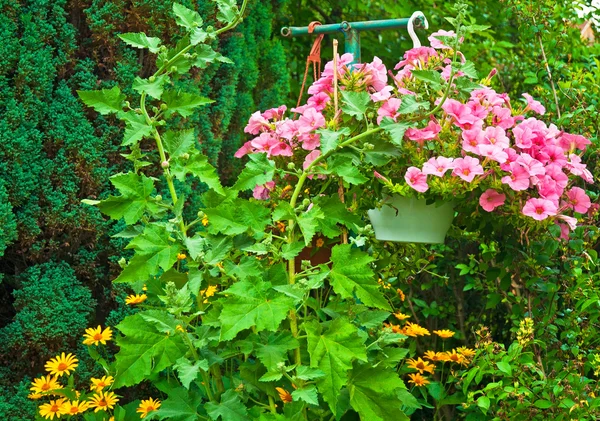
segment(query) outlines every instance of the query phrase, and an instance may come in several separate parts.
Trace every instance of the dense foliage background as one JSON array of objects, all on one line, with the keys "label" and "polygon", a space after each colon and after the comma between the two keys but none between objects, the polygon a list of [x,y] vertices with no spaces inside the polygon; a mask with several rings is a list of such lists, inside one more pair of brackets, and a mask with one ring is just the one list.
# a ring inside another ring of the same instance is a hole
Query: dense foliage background
[{"label": "dense foliage background", "polygon": [[[110,193],[108,176],[131,164],[120,153],[120,132],[114,119],[86,112],[74,94],[75,90],[112,86],[116,82],[128,87],[136,75],[147,76],[153,72],[144,53],[130,50],[114,36],[118,33],[141,31],[177,42],[178,28],[172,24],[170,0],[0,0],[0,170],[0,419],[23,420],[23,410],[35,408],[25,399],[31,375],[38,373],[42,362],[61,350],[78,348],[84,327],[116,323],[129,311],[124,307],[124,291],[110,284],[120,270],[112,256],[123,240],[109,236],[118,230],[94,209],[80,204],[82,198],[104,197]],[[429,328],[451,328],[461,332],[456,344],[474,345],[474,331],[481,323],[489,327],[495,343],[510,344],[520,320],[527,315],[536,319],[536,332],[544,336],[549,357],[566,365],[551,367],[556,375],[575,364],[572,373],[590,372],[599,304],[586,304],[600,283],[597,274],[598,233],[578,231],[568,242],[558,244],[550,234],[539,242],[512,238],[501,225],[475,226],[459,220],[448,246],[428,249],[401,246],[392,252],[414,257],[403,267],[395,268],[394,287],[404,288]],[[231,156],[245,139],[242,130],[251,112],[284,103],[295,104],[311,39],[305,38],[284,39],[277,35],[281,26],[304,25],[316,19],[324,23],[406,17],[420,9],[429,18],[430,32],[447,26],[443,17],[452,15],[452,1],[351,1],[276,0],[251,2],[248,19],[218,45],[218,50],[236,63],[211,67],[182,82],[217,101],[187,121],[195,128],[197,139],[227,182],[237,170]],[[466,42],[464,53],[484,72],[499,70],[491,85],[515,98],[529,91],[547,107],[549,119],[598,143],[600,87],[599,45],[581,39],[578,20],[570,1],[505,0],[498,2],[471,1],[470,18],[479,24],[490,25],[490,30]],[[404,30],[362,34],[362,55],[367,60],[376,55],[392,66],[412,44]],[[181,1],[208,19],[215,14],[210,0]],[[331,36],[323,42],[323,60],[331,57]],[[597,156],[589,155],[586,161],[598,179]],[[597,215],[588,219],[589,225],[598,225]],[[420,38],[425,45],[427,32],[419,30]],[[496,272],[498,266],[520,270]],[[431,257],[437,260],[422,270]],[[432,416],[423,410],[423,419]]]}]

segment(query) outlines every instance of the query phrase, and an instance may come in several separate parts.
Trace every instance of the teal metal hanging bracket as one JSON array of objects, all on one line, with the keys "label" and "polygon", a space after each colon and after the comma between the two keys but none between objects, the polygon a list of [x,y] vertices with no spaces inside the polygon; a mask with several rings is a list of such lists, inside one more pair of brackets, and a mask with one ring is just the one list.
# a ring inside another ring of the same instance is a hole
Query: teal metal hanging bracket
[{"label": "teal metal hanging bracket", "polygon": [[308,27],[284,27],[280,30],[283,37],[292,37],[306,35],[311,35],[343,33],[345,41],[345,53],[353,53],[354,59],[353,63],[361,63],[361,53],[360,38],[361,32],[369,31],[407,28],[415,46],[420,46],[420,43],[414,32],[414,28],[419,28],[428,29],[428,22],[422,12],[416,12],[409,18],[405,18],[381,20],[370,21],[350,22],[345,21],[337,24],[316,25],[311,34]]}]

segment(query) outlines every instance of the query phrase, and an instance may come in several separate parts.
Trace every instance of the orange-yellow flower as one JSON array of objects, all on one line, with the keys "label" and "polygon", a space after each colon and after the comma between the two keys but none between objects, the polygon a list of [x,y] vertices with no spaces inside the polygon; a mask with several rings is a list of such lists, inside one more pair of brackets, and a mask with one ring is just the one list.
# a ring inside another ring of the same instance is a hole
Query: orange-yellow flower
[{"label": "orange-yellow flower", "polygon": [[424,354],[424,358],[429,360],[432,361],[443,361],[443,353],[431,351],[426,351]]},{"label": "orange-yellow flower", "polygon": [[178,253],[177,255],[177,259],[179,260],[183,260],[186,259],[187,256],[183,253]]},{"label": "orange-yellow flower", "polygon": [[453,351],[448,351],[444,353],[443,354],[442,360],[448,362],[453,362],[459,364],[466,365],[467,361],[463,355],[457,352],[457,350],[451,350]]},{"label": "orange-yellow flower", "polygon": [[397,289],[397,293],[401,301],[404,302],[406,297],[405,296],[405,295],[401,289]]},{"label": "orange-yellow flower", "polygon": [[276,387],[276,389],[278,393],[281,400],[285,403],[289,403],[293,401],[291,394],[284,389],[279,387]]},{"label": "orange-yellow flower", "polygon": [[394,316],[401,321],[405,320],[411,317],[410,315],[407,315],[400,312],[396,312],[395,314],[394,312]]},{"label": "orange-yellow flower", "polygon": [[96,392],[99,392],[112,384],[114,380],[112,376],[104,376],[101,378],[91,378],[90,381],[91,381],[90,390],[92,390]]},{"label": "orange-yellow flower", "polygon": [[143,302],[147,299],[147,295],[145,294],[134,294],[127,296],[125,301],[127,305],[134,305],[139,304]]},{"label": "orange-yellow flower", "polygon": [[116,396],[114,392],[108,392],[100,391],[91,397],[89,401],[89,408],[95,408],[94,411],[95,413],[101,410],[105,411],[108,409],[113,409],[115,405],[119,400]]},{"label": "orange-yellow flower", "polygon": [[74,355],[70,353],[65,355],[64,351],[61,355],[49,360],[45,365],[45,369],[52,375],[56,375],[58,378],[64,374],[68,376],[72,370],[73,372],[77,366],[78,359]]},{"label": "orange-yellow flower", "polygon": [[34,400],[38,400],[43,397],[43,395],[39,393],[31,393],[26,396],[30,399]]},{"label": "orange-yellow flower", "polygon": [[151,412],[156,410],[160,408],[161,404],[159,400],[154,400],[150,398],[146,400],[142,400],[137,410],[135,411],[140,413],[140,418],[144,418]]},{"label": "orange-yellow flower", "polygon": [[57,376],[46,375],[47,376],[34,379],[32,383],[32,387],[29,389],[35,393],[40,393],[49,392],[56,389],[60,389],[63,387],[57,382]]},{"label": "orange-yellow flower", "polygon": [[324,238],[319,238],[317,239],[315,244],[317,248],[323,247],[323,246],[325,243],[323,239]]},{"label": "orange-yellow flower", "polygon": [[84,402],[74,401],[66,401],[61,407],[59,412],[63,415],[69,415],[71,416],[83,413],[89,408],[89,402],[83,401]]},{"label": "orange-yellow flower", "polygon": [[455,332],[445,329],[443,330],[437,330],[433,331],[434,333],[435,334],[444,339],[450,338],[454,336],[455,334]]},{"label": "orange-yellow flower", "polygon": [[408,375],[410,379],[408,382],[413,384],[417,386],[424,386],[430,383],[429,380],[428,380],[419,373],[416,373],[412,374],[408,374]]},{"label": "orange-yellow flower", "polygon": [[469,359],[470,359],[474,357],[476,353],[476,351],[472,349],[465,347],[460,347],[455,350],[466,358]]},{"label": "orange-yellow flower", "polygon": [[424,328],[417,324],[409,322],[407,322],[403,333],[408,336],[414,337],[419,336],[429,336],[430,332],[425,328]]},{"label": "orange-yellow flower", "polygon": [[90,328],[86,329],[86,333],[84,335],[85,340],[82,342],[86,345],[98,345],[99,343],[106,344],[106,341],[112,340],[112,330],[107,326],[103,331],[100,325],[96,328]]},{"label": "orange-yellow flower", "polygon": [[60,398],[62,399],[52,400],[48,403],[42,404],[39,408],[39,412],[42,417],[52,420],[56,414],[56,418],[60,418],[60,412],[64,402],[64,399]]},{"label": "orange-yellow flower", "polygon": [[408,359],[407,362],[408,367],[417,370],[421,374],[422,374],[426,371],[432,374],[433,374],[436,366],[428,362],[424,361],[419,357],[417,360],[412,359]]},{"label": "orange-yellow flower", "polygon": [[384,327],[389,328],[391,329],[393,333],[404,333],[402,328],[398,325],[392,324],[384,323]]},{"label": "orange-yellow flower", "polygon": [[203,217],[202,222],[201,220],[202,225],[206,227],[209,223],[208,217],[204,216],[206,217]]}]

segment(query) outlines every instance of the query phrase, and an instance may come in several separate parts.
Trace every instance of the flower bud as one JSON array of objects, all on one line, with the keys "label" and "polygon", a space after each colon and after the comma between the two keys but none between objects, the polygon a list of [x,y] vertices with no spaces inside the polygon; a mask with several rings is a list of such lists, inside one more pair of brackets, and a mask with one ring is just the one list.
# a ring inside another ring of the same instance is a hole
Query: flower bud
[{"label": "flower bud", "polygon": [[185,160],[188,160],[190,156],[188,153],[185,153],[181,155],[181,158]]},{"label": "flower bud", "polygon": [[168,161],[164,161],[161,163],[161,167],[165,169],[169,167],[169,163]]},{"label": "flower bud", "polygon": [[174,73],[177,72],[177,68],[176,66],[172,66],[170,69],[170,71]]},{"label": "flower bud", "polygon": [[287,168],[290,170],[294,170],[295,168],[295,164],[293,162],[289,162],[287,165]]},{"label": "flower bud", "polygon": [[157,195],[155,198],[156,201],[162,201],[162,197],[161,195]]},{"label": "flower bud", "polygon": [[123,269],[125,268],[127,263],[125,258],[123,256],[118,262],[119,266]]},{"label": "flower bud", "polygon": [[199,219],[200,218],[203,218],[205,215],[206,214],[202,211],[198,211],[197,215]]},{"label": "flower bud", "polygon": [[372,150],[374,149],[374,145],[370,143],[364,143],[363,148],[366,150]]},{"label": "flower bud", "polygon": [[130,102],[129,101],[125,101],[125,106],[129,108],[130,108]]},{"label": "flower bud", "polygon": [[156,81],[156,77],[154,76],[150,76],[148,80],[149,80],[150,83],[152,83]]},{"label": "flower bud", "polygon": [[152,107],[152,112],[156,114],[157,112],[158,114],[159,109],[155,106]]},{"label": "flower bud", "polygon": [[214,27],[213,26],[209,26],[205,29],[207,30],[205,31],[209,33],[214,31]]},{"label": "flower bud", "polygon": [[160,105],[160,109],[163,110],[163,111],[168,109],[168,108],[167,104],[163,103]]},{"label": "flower bud", "polygon": [[305,206],[308,206],[310,204],[310,200],[306,198],[307,199],[304,199],[302,203],[304,207]]}]

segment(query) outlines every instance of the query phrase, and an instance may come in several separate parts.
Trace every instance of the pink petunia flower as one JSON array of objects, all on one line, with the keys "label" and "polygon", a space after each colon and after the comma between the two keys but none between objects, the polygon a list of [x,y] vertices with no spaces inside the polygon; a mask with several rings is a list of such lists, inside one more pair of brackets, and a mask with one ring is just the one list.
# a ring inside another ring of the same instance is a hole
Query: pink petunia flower
[{"label": "pink petunia flower", "polygon": [[422,145],[425,141],[435,139],[437,135],[441,130],[441,126],[436,122],[434,120],[430,120],[428,124],[425,128],[420,129],[410,128],[405,132],[405,136],[409,139],[417,142]]},{"label": "pink petunia flower", "polygon": [[407,50],[403,56],[404,60],[400,61],[394,68],[394,70],[400,69],[408,65],[419,68],[426,64],[430,58],[439,56],[438,52],[434,48],[428,47],[420,47]]},{"label": "pink petunia flower", "polygon": [[577,225],[577,218],[568,216],[566,215],[557,215],[557,218],[562,220],[565,221],[569,228],[573,231],[576,229]]},{"label": "pink petunia flower", "polygon": [[268,132],[263,132],[257,137],[251,140],[251,145],[255,150],[257,152],[265,152],[270,154],[270,149],[276,145],[280,142],[279,138],[276,134]]},{"label": "pink petunia flower", "polygon": [[306,133],[299,136],[298,139],[301,144],[302,148],[306,150],[311,151],[319,147],[320,145],[320,135],[316,133]]},{"label": "pink petunia flower", "polygon": [[284,139],[291,140],[299,134],[297,124],[297,120],[286,119],[276,123],[276,128],[275,133]]},{"label": "pink petunia flower", "polygon": [[390,98],[391,96],[391,92],[392,92],[394,88],[393,87],[388,85],[383,88],[378,92],[374,93],[370,95],[372,101],[375,102],[379,102],[384,101]]},{"label": "pink petunia flower", "polygon": [[274,189],[275,185],[275,181],[272,181],[268,182],[264,185],[256,185],[253,191],[253,197],[258,200],[268,200],[270,197],[270,192]]},{"label": "pink petunia flower", "polygon": [[377,120],[377,124],[380,124],[384,117],[390,117],[395,121],[399,114],[397,112],[401,104],[401,100],[397,98],[390,98],[384,102],[382,106],[377,111],[378,116]]},{"label": "pink petunia flower", "polygon": [[463,157],[465,158],[458,158],[454,160],[454,167],[452,175],[458,176],[464,180],[468,182],[472,182],[476,175],[480,175],[484,174],[483,168],[479,163],[479,159],[468,156]]},{"label": "pink petunia flower", "polygon": [[317,129],[324,127],[326,123],[324,116],[318,111],[314,108],[310,107],[305,110],[300,118],[298,119],[297,124],[298,131],[302,134],[303,133],[308,133]]},{"label": "pink petunia flower", "polygon": [[576,212],[583,214],[587,212],[591,205],[591,200],[587,195],[584,190],[578,187],[574,187],[566,193],[568,199],[567,206],[572,209]]},{"label": "pink petunia flower", "polygon": [[545,114],[545,108],[539,101],[535,100],[534,100],[532,96],[526,93],[522,94],[522,96],[526,98],[528,104],[524,112],[526,112],[530,110],[536,112],[536,113],[541,115]]},{"label": "pink petunia flower", "polygon": [[[443,36],[441,37],[452,37],[456,38],[456,32],[452,31],[439,30],[428,37],[431,47],[435,49],[449,49],[453,48],[445,43],[449,42],[447,40],[441,41],[435,37]],[[463,41],[462,36],[459,42]]]},{"label": "pink petunia flower", "polygon": [[321,153],[320,150],[314,150],[308,154],[305,158],[303,165],[303,169],[306,170],[311,163],[318,157],[319,157]]},{"label": "pink petunia flower", "polygon": [[331,100],[330,95],[324,92],[320,92],[310,97],[307,101],[307,105],[314,108],[315,110],[320,112],[321,111],[326,108],[327,103]]},{"label": "pink petunia flower", "polygon": [[470,129],[477,122],[482,120],[472,114],[470,109],[467,105],[463,104],[456,100],[452,99],[447,99],[442,106],[442,108],[448,115],[452,117],[455,124],[459,127],[463,129]]},{"label": "pink petunia flower", "polygon": [[278,142],[276,145],[272,146],[269,150],[269,155],[272,156],[289,156],[287,157],[293,156],[293,152],[291,146],[288,144],[284,142]]},{"label": "pink petunia flower", "polygon": [[492,189],[488,189],[480,196],[479,203],[482,208],[488,212],[492,212],[496,208],[504,204],[506,198],[505,194],[500,193]]},{"label": "pink petunia flower", "polygon": [[239,158],[241,158],[247,154],[254,152],[254,149],[251,144],[253,142],[249,141],[248,141],[244,143],[244,144],[234,155],[234,157]]},{"label": "pink petunia flower", "polygon": [[508,154],[502,150],[502,148],[495,145],[484,144],[478,146],[478,154],[482,156],[497,162],[501,164],[507,161],[508,157]]},{"label": "pink petunia flower", "polygon": [[492,124],[507,130],[513,127],[518,120],[523,118],[521,116],[513,117],[510,109],[498,106],[494,106],[492,109],[492,113],[493,117],[492,120]]},{"label": "pink petunia flower", "polygon": [[504,129],[499,127],[488,126],[484,131],[483,139],[485,143],[497,146],[503,149],[509,147],[509,140]]},{"label": "pink petunia flower", "polygon": [[282,119],[284,114],[287,109],[286,105],[282,105],[281,107],[275,108],[270,109],[262,113],[262,117],[268,120],[273,120],[278,121]]},{"label": "pink petunia flower", "polygon": [[566,133],[562,133],[558,139],[558,144],[563,150],[573,152],[576,148],[584,152],[587,146],[592,142],[583,136],[579,135]]},{"label": "pink petunia flower", "polygon": [[526,169],[530,176],[545,175],[546,171],[542,163],[539,161],[533,158],[527,153],[521,153],[516,157],[516,162]]},{"label": "pink petunia flower", "polygon": [[468,130],[464,130],[461,135],[463,140],[462,145],[462,149],[467,152],[478,153],[478,146],[484,143],[484,133],[479,125],[475,126],[475,127]]},{"label": "pink petunia flower", "polygon": [[256,135],[260,133],[260,132],[269,128],[269,123],[267,119],[261,115],[261,111],[257,111],[252,114],[247,125],[244,129],[244,132],[249,134]]},{"label": "pink petunia flower", "polygon": [[429,187],[427,183],[427,175],[421,172],[420,168],[413,167],[409,167],[404,177],[408,185],[414,189],[419,192],[423,192],[427,191]]},{"label": "pink petunia flower", "polygon": [[433,175],[441,177],[449,170],[454,168],[454,159],[440,156],[441,157],[432,158],[427,161],[423,166],[423,174],[429,175]]},{"label": "pink petunia flower", "polygon": [[587,168],[586,164],[581,163],[581,159],[577,154],[572,154],[568,156],[570,160],[565,167],[574,175],[578,175],[586,181],[593,184],[593,176]]},{"label": "pink petunia flower", "polygon": [[517,163],[510,163],[510,170],[511,174],[501,178],[502,183],[507,184],[515,191],[522,191],[528,189],[530,185],[530,175],[524,167]]},{"label": "pink petunia flower", "polygon": [[546,199],[534,198],[530,198],[526,203],[522,210],[522,213],[527,216],[529,216],[539,221],[543,220],[550,216],[553,216],[557,214],[558,210],[557,206],[551,201]]}]

